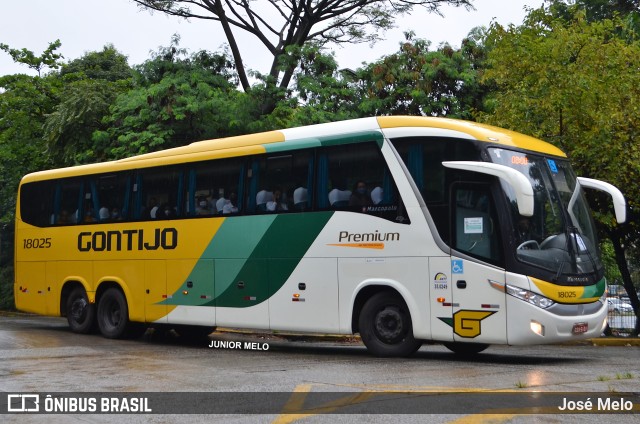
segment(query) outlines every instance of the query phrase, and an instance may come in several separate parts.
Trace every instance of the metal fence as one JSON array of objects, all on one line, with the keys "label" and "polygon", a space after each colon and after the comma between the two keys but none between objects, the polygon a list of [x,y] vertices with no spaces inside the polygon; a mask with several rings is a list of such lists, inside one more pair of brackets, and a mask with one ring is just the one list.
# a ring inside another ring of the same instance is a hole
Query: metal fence
[{"label": "metal fence", "polygon": [[632,333],[635,327],[637,318],[633,312],[615,310],[614,308],[610,307],[608,314],[608,327],[606,335],[618,337],[629,337]]}]

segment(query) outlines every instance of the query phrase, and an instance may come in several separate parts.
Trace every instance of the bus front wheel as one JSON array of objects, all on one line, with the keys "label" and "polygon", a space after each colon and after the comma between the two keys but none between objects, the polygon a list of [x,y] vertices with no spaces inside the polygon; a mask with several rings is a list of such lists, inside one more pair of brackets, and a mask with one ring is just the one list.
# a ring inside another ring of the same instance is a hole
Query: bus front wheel
[{"label": "bus front wheel", "polygon": [[98,305],[97,315],[98,323],[101,332],[104,337],[114,339],[125,338],[129,326],[128,313],[128,306],[124,294],[118,289],[113,287],[106,290],[100,298]]},{"label": "bus front wheel", "polygon": [[366,347],[373,355],[381,357],[397,357],[410,356],[420,348],[422,342],[414,338],[410,314],[404,300],[396,293],[385,291],[373,295],[364,305],[359,316],[359,329],[361,337]]},{"label": "bus front wheel", "polygon": [[92,332],[95,327],[95,319],[96,315],[95,304],[90,303],[85,290],[81,287],[76,287],[71,292],[66,302],[66,315],[69,326],[73,332],[81,334],[87,334]]}]

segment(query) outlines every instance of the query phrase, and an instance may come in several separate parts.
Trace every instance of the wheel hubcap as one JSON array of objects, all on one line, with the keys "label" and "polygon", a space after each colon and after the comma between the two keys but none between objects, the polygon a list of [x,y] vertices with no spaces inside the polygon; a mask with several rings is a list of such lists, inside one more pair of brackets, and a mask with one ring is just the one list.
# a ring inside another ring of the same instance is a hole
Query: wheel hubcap
[{"label": "wheel hubcap", "polygon": [[83,320],[86,313],[87,304],[88,306],[86,299],[80,298],[75,300],[72,304],[70,314],[75,321],[79,321]]},{"label": "wheel hubcap", "polygon": [[388,307],[381,311],[377,314],[375,324],[376,330],[381,339],[390,343],[401,339],[404,331],[403,318],[400,312],[395,308]]},{"label": "wheel hubcap", "polygon": [[117,303],[114,302],[110,307],[109,309],[109,313],[107,315],[107,320],[109,324],[113,327],[117,327],[120,321],[121,311]]}]

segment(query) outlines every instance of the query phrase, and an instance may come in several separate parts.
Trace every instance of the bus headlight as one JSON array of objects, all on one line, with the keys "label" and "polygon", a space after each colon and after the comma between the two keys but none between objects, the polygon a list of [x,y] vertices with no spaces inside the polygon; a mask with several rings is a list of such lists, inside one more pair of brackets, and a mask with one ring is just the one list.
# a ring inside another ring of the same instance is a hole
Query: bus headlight
[{"label": "bus headlight", "polygon": [[554,301],[541,295],[522,288],[517,287],[506,284],[506,290],[507,294],[527,302],[540,308],[545,309],[555,304]]}]

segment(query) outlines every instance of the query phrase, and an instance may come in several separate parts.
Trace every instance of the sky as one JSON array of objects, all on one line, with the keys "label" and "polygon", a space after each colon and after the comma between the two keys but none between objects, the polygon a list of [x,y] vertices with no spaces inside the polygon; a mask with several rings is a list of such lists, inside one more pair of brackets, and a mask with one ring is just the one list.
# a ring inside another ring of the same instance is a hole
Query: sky
[{"label": "sky", "polygon": [[[6,44],[13,48],[26,48],[39,55],[53,41],[59,38],[62,44],[57,51],[68,61],[78,58],[89,51],[99,51],[107,44],[113,44],[117,50],[127,56],[130,65],[139,64],[150,58],[150,52],[169,44],[173,33],[181,36],[180,46],[194,52],[201,50],[219,51],[225,40],[217,22],[194,19],[188,21],[156,12],[152,14],[141,10],[130,0],[22,0],[4,2],[3,7],[3,17],[0,21],[0,44]],[[540,7],[544,0],[473,0],[476,11],[468,11],[463,8],[445,7],[441,9],[444,17],[428,13],[420,8],[415,8],[412,15],[399,19],[395,24],[399,27],[384,34],[385,40],[376,44],[373,48],[366,44],[332,47],[340,68],[358,68],[364,62],[372,62],[384,55],[397,51],[399,43],[404,40],[403,32],[410,29],[416,33],[416,37],[431,40],[433,49],[443,42],[448,42],[453,46],[458,46],[471,29],[477,26],[487,26],[494,20],[503,25],[520,24],[526,14],[525,7]],[[254,37],[242,35],[237,31],[245,62],[249,68],[267,73],[271,59]],[[31,73],[26,66],[14,64],[10,56],[0,50],[0,75],[19,73]]]}]

